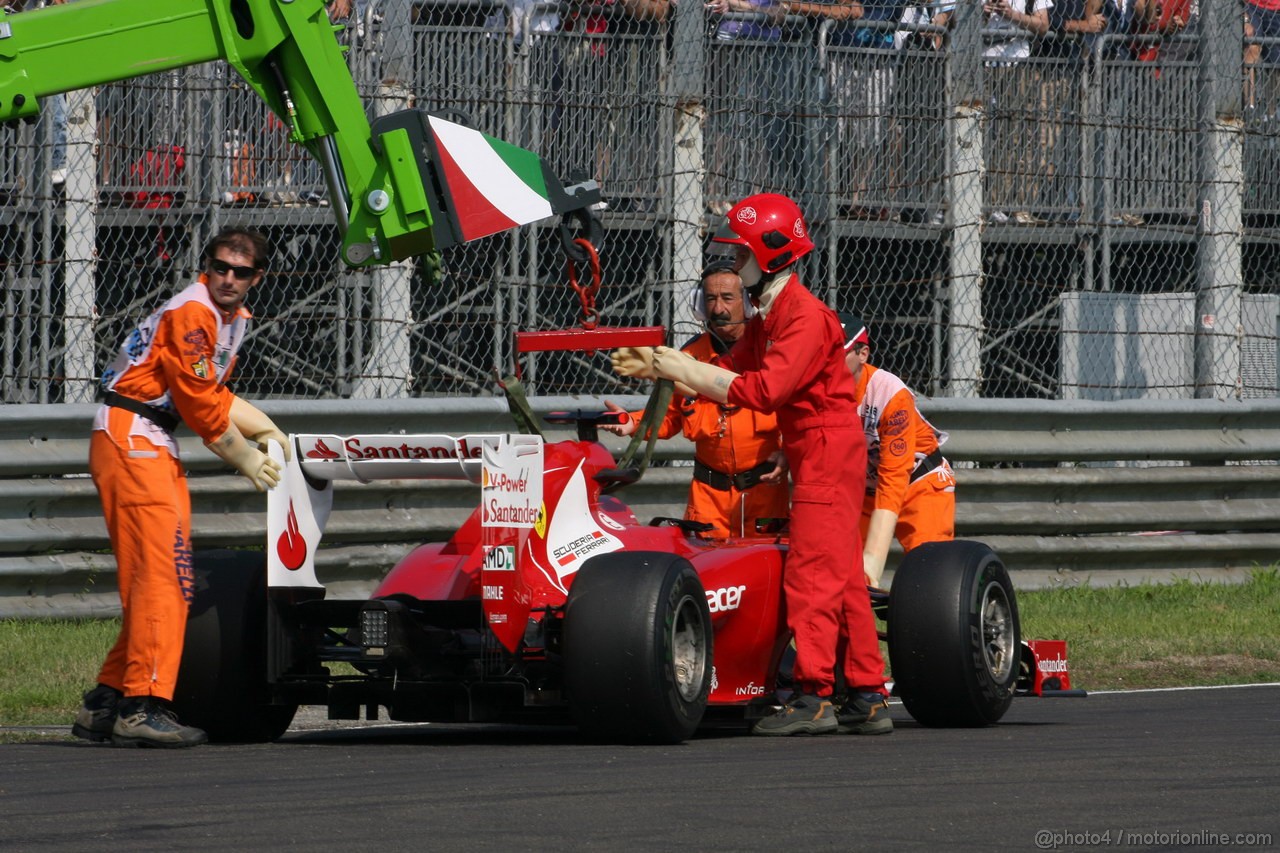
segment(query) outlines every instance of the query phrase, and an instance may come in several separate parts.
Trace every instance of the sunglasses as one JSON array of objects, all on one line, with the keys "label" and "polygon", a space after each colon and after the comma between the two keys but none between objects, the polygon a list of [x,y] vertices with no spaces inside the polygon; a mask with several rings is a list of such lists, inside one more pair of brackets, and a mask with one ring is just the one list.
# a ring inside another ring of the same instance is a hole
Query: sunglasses
[{"label": "sunglasses", "polygon": [[214,272],[220,275],[225,275],[231,272],[236,279],[243,281],[249,280],[259,272],[258,268],[249,266],[232,265],[220,259],[212,258],[208,260],[209,268]]}]

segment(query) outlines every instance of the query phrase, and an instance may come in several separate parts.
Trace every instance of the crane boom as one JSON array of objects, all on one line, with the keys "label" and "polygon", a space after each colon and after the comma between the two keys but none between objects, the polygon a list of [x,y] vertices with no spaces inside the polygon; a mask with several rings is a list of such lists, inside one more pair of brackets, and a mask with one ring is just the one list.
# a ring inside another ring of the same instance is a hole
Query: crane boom
[{"label": "crane boom", "polygon": [[342,28],[329,22],[323,0],[81,0],[0,18],[0,122],[36,117],[41,97],[217,60],[227,62],[282,121],[292,142],[302,145],[321,164],[343,244],[341,258],[352,267],[391,263],[557,215],[584,213],[601,199],[597,183],[585,180],[567,188],[538,155],[443,117],[410,108],[370,122],[335,33]]}]

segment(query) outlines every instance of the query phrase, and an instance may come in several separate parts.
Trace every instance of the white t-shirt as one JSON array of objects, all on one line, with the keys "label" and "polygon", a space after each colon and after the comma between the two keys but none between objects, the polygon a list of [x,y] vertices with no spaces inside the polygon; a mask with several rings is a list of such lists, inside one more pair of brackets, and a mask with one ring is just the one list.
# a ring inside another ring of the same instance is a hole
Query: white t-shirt
[{"label": "white t-shirt", "polygon": [[[904,10],[899,23],[906,25],[923,25],[931,23],[938,14],[954,12],[956,0],[913,0]],[[895,35],[895,49],[901,49],[912,31],[906,30],[896,30]]]},{"label": "white t-shirt", "polygon": [[[986,18],[985,31],[994,34],[987,39],[987,46],[984,51],[984,58],[1000,60],[1014,60],[1026,58],[1030,55],[1030,39],[1024,29],[1003,16],[993,15]],[[1033,0],[1032,13],[1050,9],[1054,6],[1053,0]],[[1024,0],[1009,0],[1015,9],[1025,8]]]}]

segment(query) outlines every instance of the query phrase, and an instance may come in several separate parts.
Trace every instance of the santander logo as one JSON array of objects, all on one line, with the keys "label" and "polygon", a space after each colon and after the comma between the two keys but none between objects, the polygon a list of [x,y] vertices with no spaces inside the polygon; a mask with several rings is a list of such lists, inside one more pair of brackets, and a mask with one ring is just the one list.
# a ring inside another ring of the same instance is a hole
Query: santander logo
[{"label": "santander logo", "polygon": [[320,459],[337,459],[341,455],[326,446],[323,440],[317,439],[312,450],[309,451],[305,454],[307,458]]},{"label": "santander logo", "polygon": [[[300,440],[301,446],[306,448],[301,455],[305,461],[326,463],[347,461],[356,462],[376,460],[425,461],[450,460],[479,460],[483,449],[483,436],[467,436],[457,440],[448,436],[357,435],[343,438],[335,436],[303,436]],[[334,441],[336,446],[330,446],[327,441]]]},{"label": "santander logo", "polygon": [[306,543],[300,531],[292,499],[290,502],[285,531],[280,535],[276,544],[277,555],[282,565],[290,571],[296,571],[301,568],[305,561],[307,554],[307,548]]}]

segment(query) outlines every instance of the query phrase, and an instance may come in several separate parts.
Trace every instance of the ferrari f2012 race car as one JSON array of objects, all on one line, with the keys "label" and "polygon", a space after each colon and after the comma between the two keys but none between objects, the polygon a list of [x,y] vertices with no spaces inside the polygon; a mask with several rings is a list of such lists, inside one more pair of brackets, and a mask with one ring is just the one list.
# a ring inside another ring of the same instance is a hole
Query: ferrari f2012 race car
[{"label": "ferrari f2012 race car", "polygon": [[[324,705],[333,719],[377,719],[382,711],[399,721],[575,723],[592,740],[671,743],[688,738],[707,720],[749,722],[772,711],[788,688],[789,633],[785,625],[782,579],[789,550],[785,536],[713,543],[698,538],[698,525],[670,517],[644,522],[611,489],[634,478],[595,437],[595,428],[615,413],[578,411],[558,420],[578,424],[578,439],[548,443],[539,435],[292,435],[292,460],[272,445],[285,477],[268,497],[268,543],[263,552],[216,552],[197,561],[197,585],[175,703],[182,718],[220,740],[265,741],[284,734],[300,704]],[[891,592],[869,589],[877,616],[883,621],[896,693],[912,717],[927,726],[979,726],[998,722],[1016,694],[1070,690],[1065,643],[1023,644],[1014,589],[998,556],[981,542],[953,541],[922,546],[907,555],[895,573]],[[385,478],[464,479],[477,485],[479,505],[448,541],[420,545],[393,567],[368,600],[330,600],[315,573],[315,555],[331,508],[334,480],[368,481]]]}]

